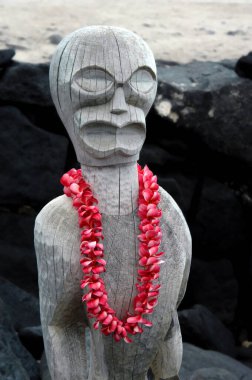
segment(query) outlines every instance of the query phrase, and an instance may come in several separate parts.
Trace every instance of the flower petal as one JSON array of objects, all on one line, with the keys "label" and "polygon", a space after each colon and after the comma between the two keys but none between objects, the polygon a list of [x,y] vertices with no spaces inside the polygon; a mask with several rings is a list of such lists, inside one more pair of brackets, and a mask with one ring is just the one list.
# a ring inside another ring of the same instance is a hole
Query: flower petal
[{"label": "flower petal", "polygon": [[99,327],[99,323],[101,322],[97,321],[93,324],[94,329],[98,329]]},{"label": "flower petal", "polygon": [[98,282],[91,283],[89,284],[89,288],[96,290],[100,289],[101,285],[101,282],[97,281]]},{"label": "flower petal", "polygon": [[126,336],[123,338],[126,343],[131,343],[132,342],[132,338],[131,340],[128,336]]},{"label": "flower petal", "polygon": [[98,316],[98,320],[101,321],[105,320],[106,319],[108,315],[106,311],[104,311]]},{"label": "flower petal", "polygon": [[94,308],[96,308],[99,304],[99,299],[94,299],[87,302],[87,307],[91,309]]},{"label": "flower petal", "polygon": [[110,313],[105,319],[106,320],[103,320],[102,324],[105,325],[109,325],[113,319],[113,317]]}]

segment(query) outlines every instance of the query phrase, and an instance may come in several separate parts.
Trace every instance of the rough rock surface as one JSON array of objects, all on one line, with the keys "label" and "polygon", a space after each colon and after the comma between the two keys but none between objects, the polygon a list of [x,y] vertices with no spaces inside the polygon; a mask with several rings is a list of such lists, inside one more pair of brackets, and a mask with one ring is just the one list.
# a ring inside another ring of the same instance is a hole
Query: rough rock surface
[{"label": "rough rock surface", "polygon": [[39,304],[38,299],[34,296],[20,288],[16,286],[10,282],[0,277],[0,297],[6,306],[10,316],[13,327],[17,330],[21,330],[27,328],[27,326],[35,326],[40,325]]},{"label": "rough rock surface", "polygon": [[[36,213],[30,208],[17,209],[0,212],[0,229],[1,233],[0,246],[0,259],[1,263],[0,268],[0,275],[11,282],[32,294],[38,296],[37,273],[37,267],[33,242],[33,236],[34,222]],[[26,211],[31,212],[31,215],[27,214]]]},{"label": "rough rock surface", "polygon": [[221,352],[230,356],[235,356],[235,343],[234,338],[232,334],[217,317],[212,313],[205,307],[201,305],[195,305],[190,309],[186,309],[179,312],[179,318],[181,329],[182,334],[184,342],[191,343],[199,347],[212,350]]},{"label": "rough rock surface", "polygon": [[0,70],[6,66],[10,63],[15,54],[15,50],[11,49],[3,49],[5,50],[0,50]]},{"label": "rough rock surface", "polygon": [[41,105],[45,106],[52,105],[52,102],[49,89],[48,64],[42,64],[34,65],[27,63],[22,63],[22,64],[15,62],[15,64],[11,65],[4,73],[1,78],[0,85],[0,100],[7,102],[17,102],[34,105]]},{"label": "rough rock surface", "polygon": [[22,365],[21,361],[19,360],[13,352],[4,342],[0,341],[0,378],[4,380],[8,379],[9,380],[30,380],[30,378],[27,372]]},{"label": "rough rock surface", "polygon": [[194,304],[201,304],[205,306],[219,318],[223,322],[229,324],[233,321],[237,305],[238,285],[237,281],[234,276],[232,265],[229,261],[224,259],[207,262],[198,259],[194,259],[192,263],[188,287],[188,292],[185,297],[190,298],[190,302]]},{"label": "rough rock surface", "polygon": [[33,380],[39,380],[39,375],[38,366],[35,360],[31,355],[24,347],[21,343],[17,336],[15,331],[12,325],[11,320],[6,310],[6,307],[3,301],[0,298],[0,358],[3,360],[0,360],[0,374],[2,379],[19,380],[23,379],[24,380],[28,379]]},{"label": "rough rock surface", "polygon": [[195,216],[192,228],[192,233],[195,238],[195,256],[202,259],[218,259],[225,258],[234,259],[238,252],[245,252],[249,246],[249,239],[247,235],[247,227],[248,221],[246,215],[246,206],[241,204],[239,197],[236,194],[227,184],[206,177],[203,182],[198,207],[198,211]]},{"label": "rough rock surface", "polygon": [[155,108],[159,115],[164,118],[175,127],[185,129],[195,136],[212,151],[228,156],[241,161],[247,166],[250,166],[252,159],[252,123],[250,111],[250,107],[252,100],[252,82],[237,75],[233,68],[233,63],[203,62],[193,62],[185,65],[176,65],[172,66],[162,63],[158,66],[159,89],[157,98],[155,104]]},{"label": "rough rock surface", "polygon": [[239,380],[239,378],[235,375],[231,373],[231,372],[221,368],[217,368],[213,367],[214,368],[204,368],[196,370],[190,378],[189,380]]},{"label": "rough rock surface", "polygon": [[[191,376],[193,376],[196,372],[197,377],[197,371],[204,369],[204,377],[206,373],[206,369],[210,369],[209,370],[210,375],[214,371],[216,376],[217,368],[222,369],[231,373],[234,377],[234,379],[245,380],[250,380],[252,377],[252,370],[230,357],[221,353],[209,350],[204,350],[187,343],[184,343],[183,359],[181,368],[180,375],[181,380],[192,380]],[[192,379],[194,380],[201,380],[200,376]],[[213,380],[223,380],[218,378],[213,378]],[[209,378],[203,377],[202,380],[204,380]],[[224,377],[224,379],[227,380],[228,377]],[[232,377],[228,380],[233,380]]]},{"label": "rough rock surface", "polygon": [[251,51],[248,55],[244,56],[241,57],[237,62],[235,68],[236,73],[240,76],[246,78],[252,79],[252,53]]},{"label": "rough rock surface", "polygon": [[16,107],[10,106],[0,107],[1,131],[1,138],[3,146],[0,153],[0,157],[2,165],[1,179],[3,183],[8,183],[8,186],[1,186],[0,195],[3,203],[8,205],[37,204],[45,203],[57,195],[60,189],[59,178],[64,170],[68,144],[66,139],[62,136],[57,136],[34,126]]},{"label": "rough rock surface", "polygon": [[19,338],[22,343],[26,349],[30,352],[31,352],[35,359],[40,360],[43,352],[44,346],[43,342],[42,329],[40,325],[39,326],[35,326],[23,327],[25,328],[19,330]]}]

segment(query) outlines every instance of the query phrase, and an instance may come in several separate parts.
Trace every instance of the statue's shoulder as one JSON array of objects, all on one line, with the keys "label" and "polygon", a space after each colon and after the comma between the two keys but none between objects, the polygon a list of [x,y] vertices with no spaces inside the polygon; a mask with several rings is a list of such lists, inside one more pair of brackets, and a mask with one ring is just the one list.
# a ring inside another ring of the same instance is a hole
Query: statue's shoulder
[{"label": "statue's shoulder", "polygon": [[35,225],[35,234],[42,233],[47,230],[52,233],[58,226],[63,224],[71,229],[76,226],[78,227],[78,216],[77,211],[73,208],[72,204],[72,200],[65,195],[63,195],[54,199],[44,206],[42,210],[39,213],[36,218]]},{"label": "statue's shoulder", "polygon": [[191,247],[191,236],[188,225],[184,216],[181,210],[178,205],[169,193],[167,192],[160,186],[159,189],[160,195],[161,197],[160,206],[162,210],[162,217],[163,231],[166,227],[179,241],[183,241],[186,246]]}]

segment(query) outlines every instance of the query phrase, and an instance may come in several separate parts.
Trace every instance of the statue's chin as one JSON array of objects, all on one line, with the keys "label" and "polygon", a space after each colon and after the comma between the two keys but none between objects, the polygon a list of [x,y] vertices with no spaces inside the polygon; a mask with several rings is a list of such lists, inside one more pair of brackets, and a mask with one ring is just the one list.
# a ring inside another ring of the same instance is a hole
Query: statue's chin
[{"label": "statue's chin", "polygon": [[83,128],[82,133],[82,140],[86,151],[93,157],[98,158],[109,157],[113,155],[120,156],[131,156],[135,155],[140,152],[145,139],[145,126],[139,123],[135,123],[133,124],[129,124],[121,128],[119,128],[109,124],[105,125],[97,124],[90,124]]}]

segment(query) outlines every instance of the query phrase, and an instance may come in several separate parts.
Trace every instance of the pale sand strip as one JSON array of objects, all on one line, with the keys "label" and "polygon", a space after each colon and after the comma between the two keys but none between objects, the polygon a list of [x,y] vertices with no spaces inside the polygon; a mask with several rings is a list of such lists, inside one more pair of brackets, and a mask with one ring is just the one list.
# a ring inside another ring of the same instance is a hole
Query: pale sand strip
[{"label": "pale sand strip", "polygon": [[227,58],[234,59],[249,52],[252,48],[252,0],[231,2],[223,0],[207,2],[202,0],[195,1],[143,0],[74,0],[70,1],[48,0],[0,0],[0,48],[17,46],[16,60],[35,62],[48,61],[56,46],[50,42],[50,36],[55,35],[63,36],[74,30],[87,25],[103,24],[121,26],[137,32],[146,40],[154,52],[156,58],[181,62],[187,62],[193,60],[218,60]]}]

